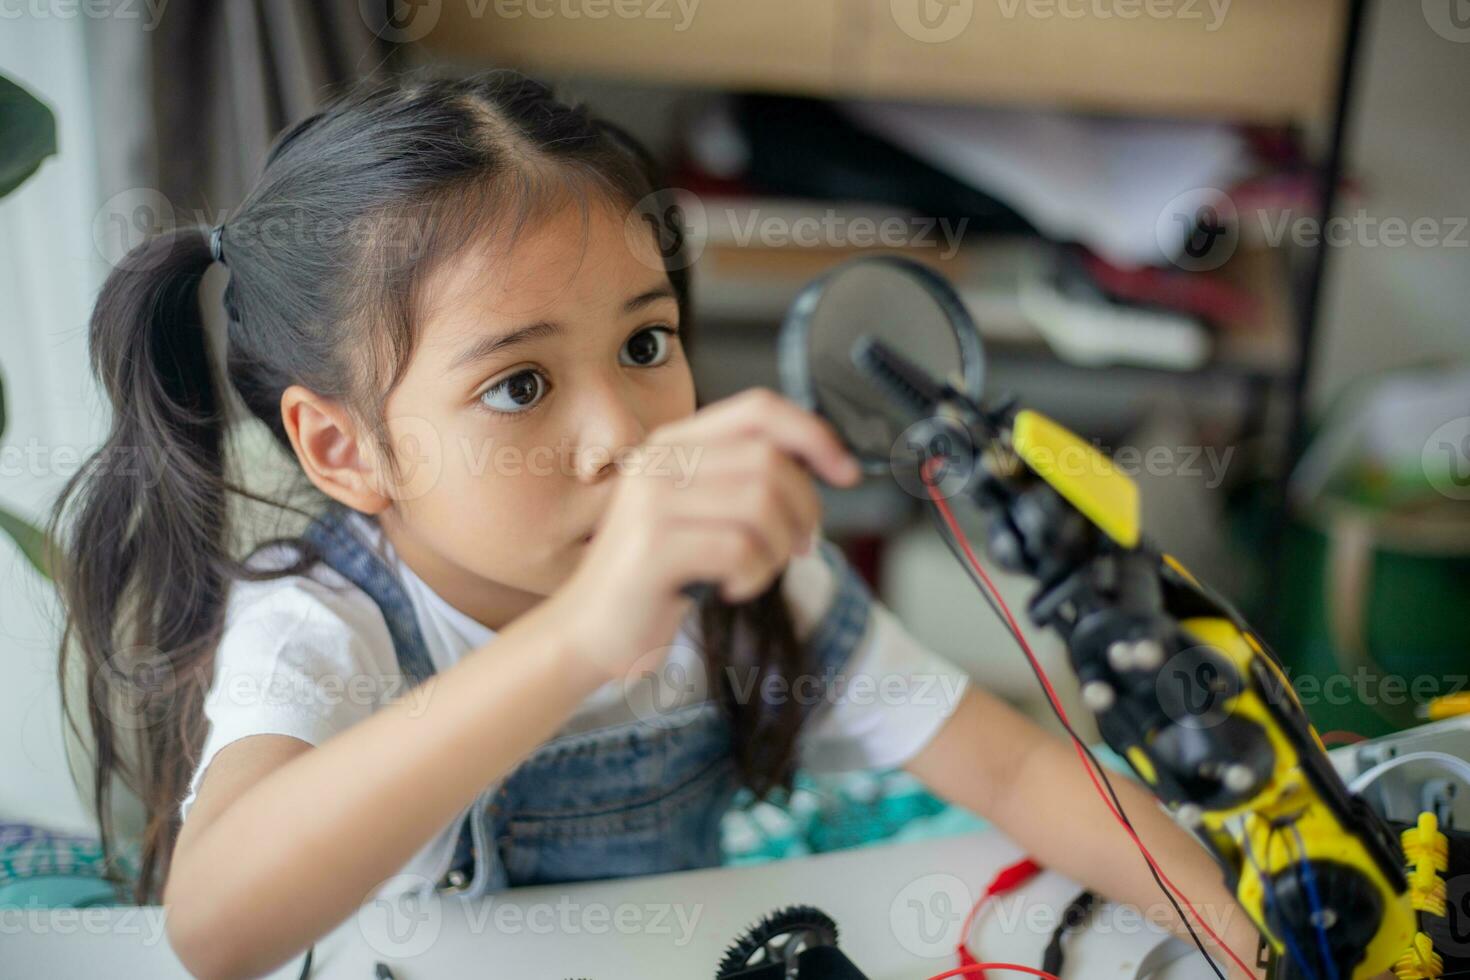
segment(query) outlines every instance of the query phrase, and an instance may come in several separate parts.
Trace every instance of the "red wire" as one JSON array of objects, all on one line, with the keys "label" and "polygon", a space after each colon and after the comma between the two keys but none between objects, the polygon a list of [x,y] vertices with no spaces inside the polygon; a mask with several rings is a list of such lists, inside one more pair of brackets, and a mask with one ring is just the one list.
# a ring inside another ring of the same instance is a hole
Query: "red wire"
[{"label": "red wire", "polygon": [[960,966],[972,965],[978,962],[969,949],[967,941],[974,923],[980,912],[991,900],[1016,889],[1041,872],[1042,868],[1030,858],[1023,859],[1001,870],[990,883],[983,894],[972,906],[961,927],[959,943],[956,950]]},{"label": "red wire", "polygon": [[1055,975],[1036,968],[1015,964],[1000,962],[987,962],[962,966],[928,978],[928,980],[945,980],[945,978],[957,977],[973,974],[982,974],[987,969],[1017,971],[1047,980],[1061,980]]},{"label": "red wire", "polygon": [[[1065,710],[1048,677],[996,587],[975,556],[964,533],[957,524],[944,498],[938,494],[936,485],[932,482],[930,470],[942,460],[938,457],[932,457],[922,466],[921,475],[929,493],[961,547],[969,563],[982,580],[1008,622],[1024,652],[1040,679],[1053,707],[1064,722],[1070,725]],[[1247,976],[1256,975],[1243,961],[1204,921],[1185,895],[1165,874],[1151,853],[1113,805],[1093,770],[1080,744],[1073,739],[1073,746],[1084,770],[1105,806],[1128,835],[1149,865],[1189,912],[1192,918]],[[961,974],[952,972],[941,976],[957,976]]]}]

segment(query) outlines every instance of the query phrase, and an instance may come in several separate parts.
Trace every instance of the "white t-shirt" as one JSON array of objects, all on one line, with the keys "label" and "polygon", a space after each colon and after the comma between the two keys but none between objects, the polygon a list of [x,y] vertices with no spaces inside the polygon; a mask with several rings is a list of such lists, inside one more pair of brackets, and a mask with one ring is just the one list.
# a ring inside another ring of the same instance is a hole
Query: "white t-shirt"
[{"label": "white t-shirt", "polygon": [[[320,562],[308,574],[232,584],[205,712],[209,727],[200,762],[179,809],[186,818],[207,765],[222,747],[256,733],[289,735],[316,746],[407,692],[386,622],[372,597]],[[970,682],[966,672],[914,640],[885,606],[873,602],[868,629],[823,706],[804,727],[798,743],[799,763],[813,773],[900,766],[926,744],[953,710]],[[709,697],[707,678],[690,631],[698,626],[693,614],[673,639],[665,666],[633,683],[612,681],[590,694],[559,732],[585,731],[645,716],[653,703],[662,711]],[[399,559],[375,520],[353,512],[354,525],[404,584],[435,670],[442,672],[497,634],[444,600]],[[837,582],[815,548],[791,560],[783,581],[798,635],[804,638],[830,605]],[[399,881],[439,881],[449,869],[463,813],[443,827],[403,868]],[[281,567],[293,553],[282,547],[258,552],[251,565]],[[790,696],[803,696],[803,689],[794,686]]]}]

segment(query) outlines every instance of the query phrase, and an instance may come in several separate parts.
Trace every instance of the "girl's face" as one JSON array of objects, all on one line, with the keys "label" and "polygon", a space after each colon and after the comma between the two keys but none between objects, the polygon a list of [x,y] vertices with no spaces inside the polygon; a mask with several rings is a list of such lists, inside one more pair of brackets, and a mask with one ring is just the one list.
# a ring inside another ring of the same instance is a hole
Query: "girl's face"
[{"label": "girl's face", "polygon": [[608,502],[621,452],[639,444],[653,428],[694,412],[696,391],[681,341],[678,304],[650,234],[639,234],[612,205],[591,201],[585,211],[572,202],[541,223],[529,222],[508,252],[498,241],[468,248],[428,278],[420,308],[419,339],[405,374],[386,402],[386,426],[402,472],[390,505],[378,515],[390,540],[411,568],[450,603],[495,630],[549,594],[573,572]]}]

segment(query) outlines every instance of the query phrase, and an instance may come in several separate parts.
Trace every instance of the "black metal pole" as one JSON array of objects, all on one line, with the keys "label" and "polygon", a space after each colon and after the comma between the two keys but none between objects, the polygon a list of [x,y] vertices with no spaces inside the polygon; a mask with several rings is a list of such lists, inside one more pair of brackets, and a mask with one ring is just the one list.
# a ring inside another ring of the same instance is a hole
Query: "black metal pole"
[{"label": "black metal pole", "polygon": [[1325,230],[1337,207],[1339,186],[1345,168],[1350,121],[1368,0],[1348,0],[1328,149],[1319,177],[1317,216],[1322,228],[1311,253],[1307,281],[1296,312],[1296,360],[1289,384],[1286,446],[1282,447],[1281,469],[1274,484],[1274,514],[1267,520],[1266,563],[1267,587],[1262,596],[1264,619],[1279,638],[1285,623],[1284,610],[1272,600],[1280,596],[1285,574],[1285,541],[1290,518],[1287,485],[1292,471],[1306,446],[1309,423],[1309,390],[1312,379],[1313,355],[1321,318],[1322,295],[1331,247]]},{"label": "black metal pole", "polygon": [[1350,120],[1363,30],[1368,0],[1349,0],[1328,152],[1320,174],[1318,213],[1322,228],[1310,258],[1310,267],[1297,323],[1297,362],[1292,376],[1290,422],[1283,482],[1305,447],[1308,411],[1308,397],[1313,365],[1313,350],[1320,325],[1322,294],[1331,248],[1325,230],[1336,209],[1339,185],[1344,171]]}]

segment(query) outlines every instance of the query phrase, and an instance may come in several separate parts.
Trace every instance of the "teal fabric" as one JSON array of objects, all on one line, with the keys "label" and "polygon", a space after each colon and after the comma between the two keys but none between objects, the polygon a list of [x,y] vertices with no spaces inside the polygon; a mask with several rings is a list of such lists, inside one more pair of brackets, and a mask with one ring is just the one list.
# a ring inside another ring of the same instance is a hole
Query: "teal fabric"
[{"label": "teal fabric", "polygon": [[[100,841],[95,837],[64,833],[21,823],[0,823],[0,907],[46,908],[125,904],[123,892],[107,880]],[[123,874],[131,877],[133,863],[125,858],[118,862]]]},{"label": "teal fabric", "polygon": [[41,875],[9,882],[0,886],[0,908],[76,908],[103,905],[128,904],[121,901],[117,889],[107,882],[95,877],[72,875]]},{"label": "teal fabric", "polygon": [[948,803],[927,791],[916,778],[899,769],[820,774],[797,771],[791,792],[756,803],[745,790],[722,823],[724,864],[746,865],[799,856],[867,846],[899,840],[916,840],[962,833],[984,828],[988,822],[962,808]]},{"label": "teal fabric", "polygon": [[[919,781],[900,768],[817,775],[798,770],[791,793],[756,803],[745,790],[722,822],[723,864],[748,865],[804,855],[888,843],[932,839],[974,832],[990,826],[987,821],[964,808],[945,801],[927,791]],[[1118,773],[1132,777],[1131,767],[1105,744],[1091,746],[1100,763]]]}]

